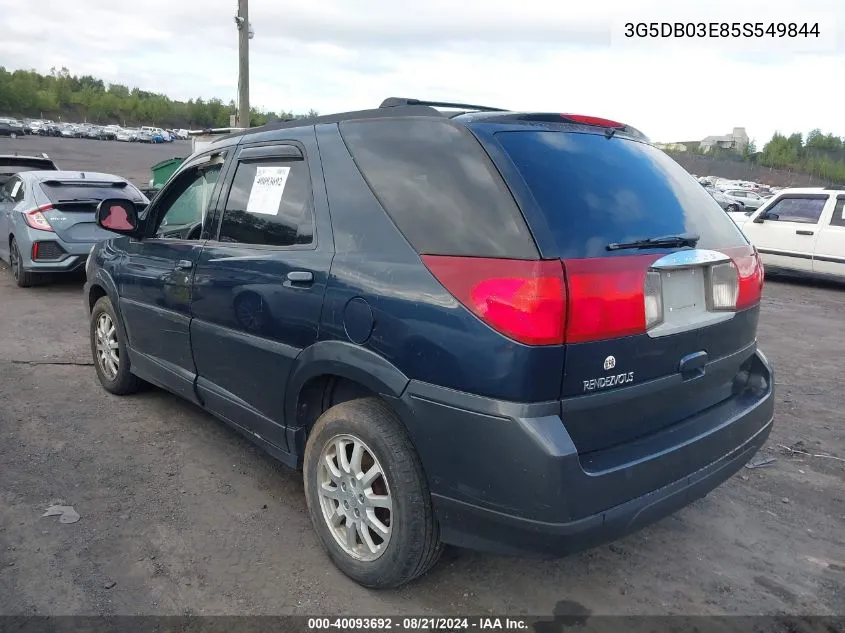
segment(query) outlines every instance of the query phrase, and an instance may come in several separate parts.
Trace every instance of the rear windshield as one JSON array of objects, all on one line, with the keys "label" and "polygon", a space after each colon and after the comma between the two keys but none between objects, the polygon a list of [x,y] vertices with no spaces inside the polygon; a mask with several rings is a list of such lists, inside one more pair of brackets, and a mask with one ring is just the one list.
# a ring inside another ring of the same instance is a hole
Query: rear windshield
[{"label": "rear windshield", "polygon": [[584,258],[606,256],[612,253],[628,254],[632,251],[606,251],[609,244],[691,232],[701,237],[696,247],[705,249],[722,248],[748,244],[739,229],[708,192],[678,164],[661,151],[647,144],[618,137],[610,138],[597,134],[548,131],[505,131],[496,133],[496,137],[519,170],[546,217],[556,252],[543,255],[564,258]]},{"label": "rear windshield", "polygon": [[142,196],[139,190],[129,183],[122,187],[99,184],[74,183],[50,184],[43,182],[41,187],[51,204],[59,204],[65,202],[81,202],[90,201],[96,203],[108,198],[120,198],[135,201],[142,201]]}]

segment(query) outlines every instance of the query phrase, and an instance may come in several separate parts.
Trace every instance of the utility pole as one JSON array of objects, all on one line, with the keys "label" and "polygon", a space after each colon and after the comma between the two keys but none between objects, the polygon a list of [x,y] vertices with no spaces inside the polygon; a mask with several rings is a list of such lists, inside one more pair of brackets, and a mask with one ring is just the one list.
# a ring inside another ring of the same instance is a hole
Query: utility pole
[{"label": "utility pole", "polygon": [[248,15],[248,0],[238,0],[238,14],[235,19],[239,34],[239,78],[237,127],[250,127],[249,87],[249,41],[253,35]]}]

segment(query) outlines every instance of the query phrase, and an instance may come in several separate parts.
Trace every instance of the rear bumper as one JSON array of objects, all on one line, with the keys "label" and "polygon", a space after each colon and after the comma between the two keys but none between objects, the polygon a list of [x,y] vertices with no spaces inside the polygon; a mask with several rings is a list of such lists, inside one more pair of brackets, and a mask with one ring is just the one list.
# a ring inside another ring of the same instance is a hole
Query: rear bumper
[{"label": "rear bumper", "polygon": [[80,271],[84,269],[87,254],[78,256],[72,255],[66,256],[59,260],[51,261],[30,261],[23,267],[28,271],[39,273],[68,273]]},{"label": "rear bumper", "polygon": [[651,493],[637,497],[601,513],[565,523],[549,523],[491,510],[445,497],[433,496],[438,518],[444,528],[444,539],[455,545],[503,554],[553,557],[567,555],[606,543],[636,531],[673,513],[707,494],[742,468],[763,445],[770,434],[773,424],[770,419],[752,438],[730,453],[706,467]]},{"label": "rear bumper", "polygon": [[[94,246],[96,242],[66,242],[51,234],[47,238],[39,232],[38,236],[31,236],[27,244],[22,243],[21,248],[25,245],[28,249],[26,254],[22,254],[24,258],[23,266],[25,270],[36,273],[69,273],[83,270],[90,251]],[[58,258],[33,260],[31,254],[33,241],[46,242],[54,242],[64,251]]]},{"label": "rear bumper", "polygon": [[[755,369],[766,381],[766,387],[724,407],[716,407],[625,449],[626,462],[603,462],[603,469],[587,470],[564,426],[552,404],[519,405],[466,396],[468,408],[455,407],[463,396],[453,391],[444,395],[448,402],[436,401],[441,388],[411,384],[401,400],[415,419],[408,426],[426,471],[444,543],[502,554],[554,557],[570,554],[620,537],[654,522],[701,498],[739,470],[763,445],[771,432],[774,406],[773,374],[763,354],[755,352]],[[584,514],[585,506],[599,510]]]}]

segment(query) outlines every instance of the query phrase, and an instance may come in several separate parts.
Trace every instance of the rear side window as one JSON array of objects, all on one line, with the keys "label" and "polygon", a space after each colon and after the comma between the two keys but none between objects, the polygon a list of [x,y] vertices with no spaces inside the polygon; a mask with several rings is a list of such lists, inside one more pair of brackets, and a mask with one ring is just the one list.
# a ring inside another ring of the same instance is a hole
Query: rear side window
[{"label": "rear side window", "polygon": [[312,197],[312,188],[307,164],[303,160],[266,159],[238,163],[237,169],[224,211],[218,241],[281,247],[312,244],[314,229]]},{"label": "rear side window", "polygon": [[[661,151],[647,144],[618,137],[608,138],[600,134],[526,130],[497,132],[496,137],[520,172],[545,216],[553,238],[556,252],[548,254],[563,258],[589,258],[611,255],[606,249],[607,244],[686,233],[699,235],[698,248],[713,249],[747,245],[743,235],[710,194],[678,164]],[[620,250],[613,253],[627,254],[631,251]]]},{"label": "rear side window", "polygon": [[841,226],[845,227],[845,197],[839,197],[837,200],[833,215],[830,224],[834,226]]},{"label": "rear side window", "polygon": [[766,220],[812,224],[818,223],[827,201],[827,197],[812,197],[790,196],[781,198],[766,210],[764,216]]},{"label": "rear side window", "polygon": [[539,255],[515,201],[480,144],[465,128],[443,121],[420,118],[347,122],[340,125],[342,136],[354,160],[381,204],[410,243],[420,254],[534,259]]}]

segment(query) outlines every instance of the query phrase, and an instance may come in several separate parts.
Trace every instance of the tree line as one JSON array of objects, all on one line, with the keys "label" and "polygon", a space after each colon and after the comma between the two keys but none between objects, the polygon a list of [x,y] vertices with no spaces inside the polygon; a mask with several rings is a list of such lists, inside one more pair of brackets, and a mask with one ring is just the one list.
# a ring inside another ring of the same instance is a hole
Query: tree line
[{"label": "tree line", "polygon": [[787,136],[776,132],[758,155],[752,155],[751,159],[764,166],[788,169],[805,173],[836,183],[845,183],[845,140],[830,133],[824,134],[818,129],[813,129],[804,140],[801,133],[794,133]]},{"label": "tree line", "polygon": [[[0,65],[0,114],[24,117],[44,118],[53,120],[84,121],[102,124],[116,123],[127,126],[149,124],[172,128],[204,128],[229,126],[230,116],[237,112],[235,101],[224,102],[220,99],[191,99],[187,101],[173,100],[164,95],[116,83],[109,84],[91,75],[73,76],[67,68],[53,69],[45,75],[32,70],[9,71]],[[284,111],[263,111],[253,108],[250,113],[250,125],[257,126],[272,120],[302,118],[318,115],[314,110],[300,114]]]},{"label": "tree line", "polygon": [[696,143],[684,143],[692,152],[714,158],[748,162],[756,165],[807,174],[832,183],[845,184],[845,140],[830,133],[825,134],[819,129],[812,129],[805,138],[801,133],[796,132],[787,136],[777,131],[759,152],[755,144],[752,140],[740,153],[729,149],[714,147],[705,153]]}]

